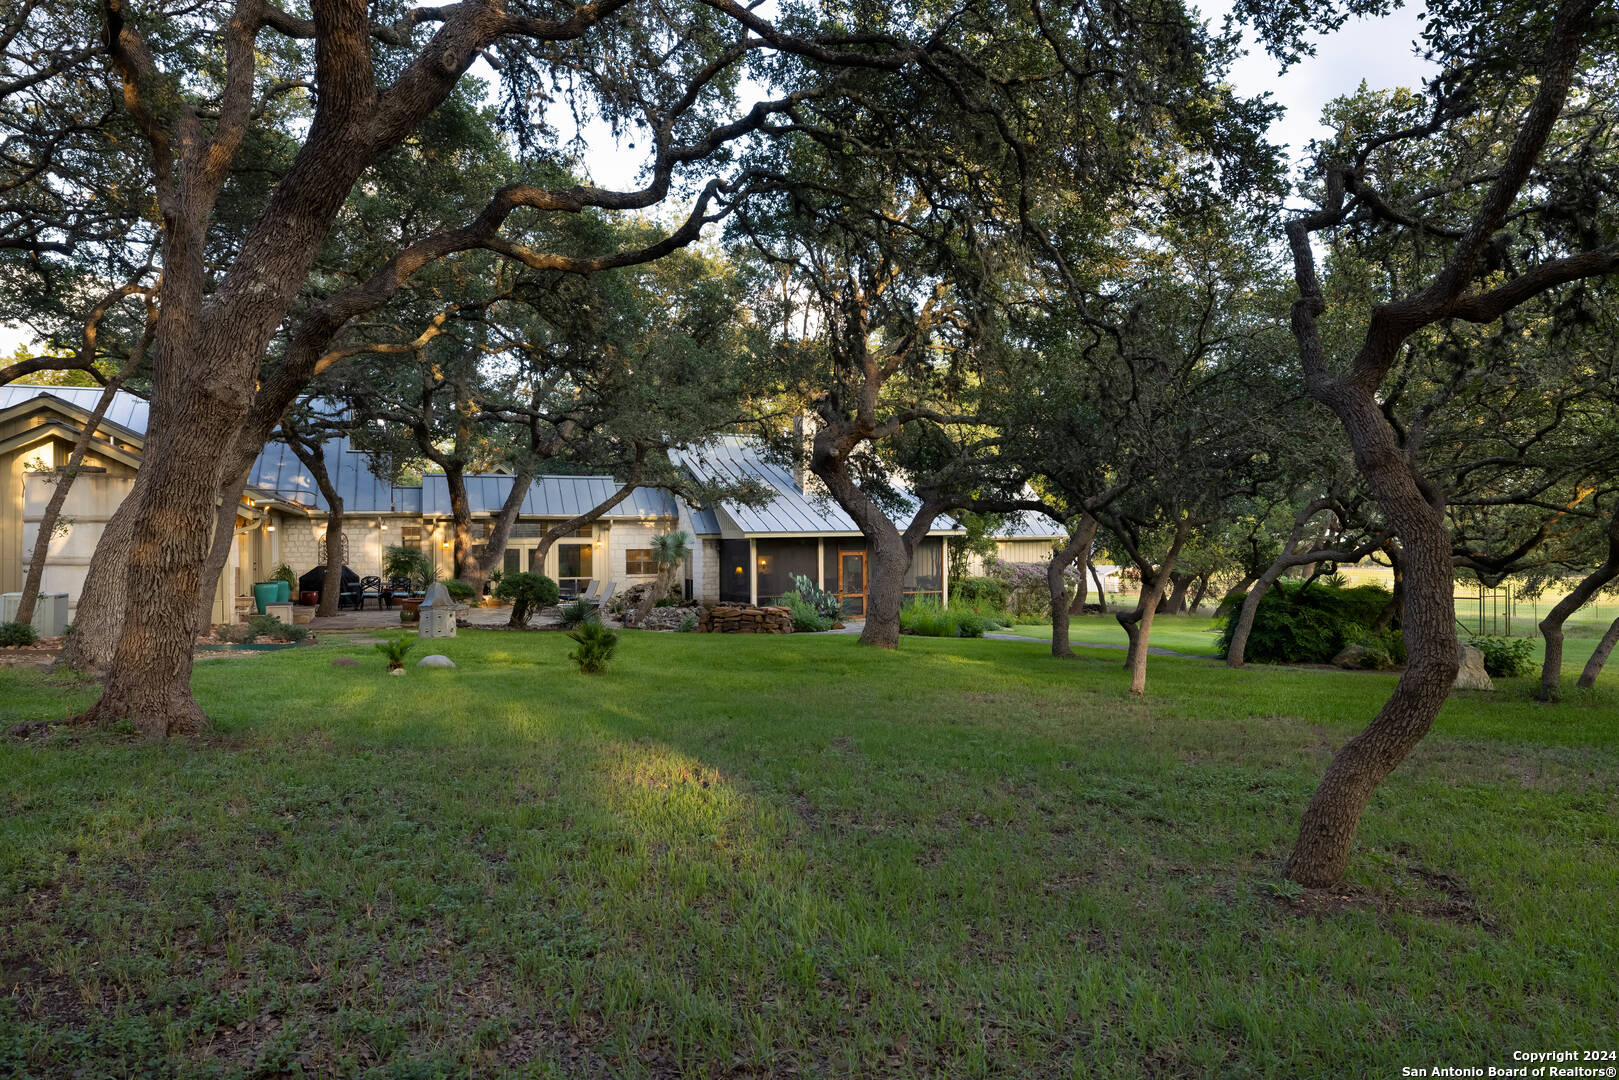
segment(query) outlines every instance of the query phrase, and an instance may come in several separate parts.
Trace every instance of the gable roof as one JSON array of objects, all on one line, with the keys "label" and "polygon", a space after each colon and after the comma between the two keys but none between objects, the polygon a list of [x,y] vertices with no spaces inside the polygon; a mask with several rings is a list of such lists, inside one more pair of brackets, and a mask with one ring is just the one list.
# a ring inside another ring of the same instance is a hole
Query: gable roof
[{"label": "gable roof", "polygon": [[[535,478],[522,504],[520,516],[568,518],[583,514],[608,499],[621,488],[621,483],[609,476],[542,475]],[[675,517],[678,511],[674,497],[661,489],[636,487],[627,498],[603,515],[603,520]],[[508,474],[477,474],[464,477],[471,513],[498,513],[516,480]],[[451,516],[451,506],[447,478],[441,473],[424,475],[421,491],[421,512],[430,516]]]},{"label": "gable roof", "polygon": [[[775,495],[769,504],[757,509],[727,500],[716,507],[722,534],[728,522],[738,533],[749,536],[846,534],[859,535],[859,527],[829,496],[807,493],[799,487],[789,467],[766,456],[759,440],[742,436],[725,436],[701,448],[676,454],[676,461],[701,481],[734,483],[749,480],[759,483]],[[931,532],[958,532],[961,527],[949,517],[941,514],[931,525]],[[909,517],[920,504],[912,493],[902,492],[902,514]]]}]

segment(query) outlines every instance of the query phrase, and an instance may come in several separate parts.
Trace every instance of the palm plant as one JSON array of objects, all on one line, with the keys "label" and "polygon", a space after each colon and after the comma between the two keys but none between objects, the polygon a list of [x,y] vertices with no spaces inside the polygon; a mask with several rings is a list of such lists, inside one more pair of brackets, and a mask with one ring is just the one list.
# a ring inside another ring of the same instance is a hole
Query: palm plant
[{"label": "palm plant", "polygon": [[402,635],[398,637],[377,642],[374,647],[386,657],[390,674],[402,673],[406,656],[417,641],[414,637]]},{"label": "palm plant", "polygon": [[675,568],[684,562],[691,554],[691,536],[685,530],[674,530],[653,536],[650,543],[652,556],[658,567],[658,573],[653,588],[644,595],[636,611],[636,622],[640,623],[656,604],[657,600],[667,595],[671,586]]}]

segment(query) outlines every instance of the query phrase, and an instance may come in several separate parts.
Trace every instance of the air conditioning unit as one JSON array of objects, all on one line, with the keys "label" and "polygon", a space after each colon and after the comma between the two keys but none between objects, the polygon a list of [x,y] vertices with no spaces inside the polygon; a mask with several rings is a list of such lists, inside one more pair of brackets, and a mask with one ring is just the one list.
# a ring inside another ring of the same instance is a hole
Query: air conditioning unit
[{"label": "air conditioning unit", "polygon": [[[68,593],[41,593],[37,598],[32,623],[37,633],[42,637],[59,637],[64,633],[68,620]],[[0,622],[11,622],[16,620],[22,596],[20,592],[0,594]]]}]

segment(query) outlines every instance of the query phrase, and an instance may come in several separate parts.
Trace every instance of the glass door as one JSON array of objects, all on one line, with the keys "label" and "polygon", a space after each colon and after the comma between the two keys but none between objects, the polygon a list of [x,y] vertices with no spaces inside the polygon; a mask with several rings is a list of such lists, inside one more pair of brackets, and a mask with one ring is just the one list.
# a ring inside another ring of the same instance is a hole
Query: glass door
[{"label": "glass door", "polygon": [[867,586],[866,579],[866,553],[862,551],[840,551],[838,563],[838,591],[844,614],[854,616],[863,616],[865,612]]},{"label": "glass door", "polygon": [[568,598],[575,598],[584,592],[593,576],[593,546],[589,543],[564,543],[558,545],[558,573],[557,582],[561,595]]}]

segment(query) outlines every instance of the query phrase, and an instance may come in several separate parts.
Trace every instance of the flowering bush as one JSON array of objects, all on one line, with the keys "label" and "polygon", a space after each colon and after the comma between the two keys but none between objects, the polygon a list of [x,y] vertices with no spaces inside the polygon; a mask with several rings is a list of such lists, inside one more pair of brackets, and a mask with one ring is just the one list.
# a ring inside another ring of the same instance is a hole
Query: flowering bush
[{"label": "flowering bush", "polygon": [[[1047,563],[1012,562],[998,559],[990,567],[991,574],[1006,584],[1008,594],[1006,604],[1009,611],[1018,616],[1049,616],[1050,596],[1047,580]],[[1084,581],[1085,567],[1077,562],[1064,569],[1064,579],[1070,594]]]}]

